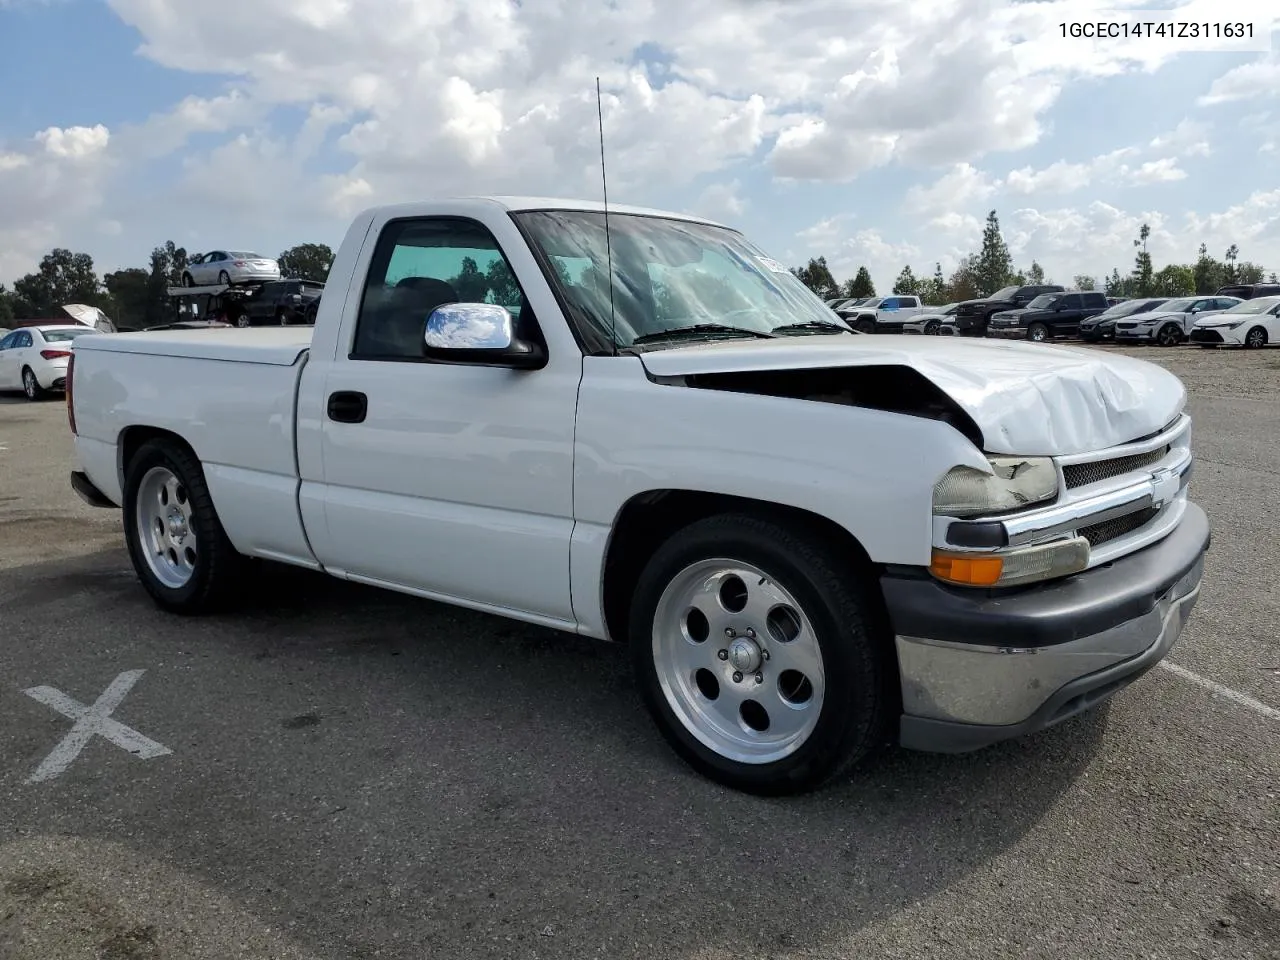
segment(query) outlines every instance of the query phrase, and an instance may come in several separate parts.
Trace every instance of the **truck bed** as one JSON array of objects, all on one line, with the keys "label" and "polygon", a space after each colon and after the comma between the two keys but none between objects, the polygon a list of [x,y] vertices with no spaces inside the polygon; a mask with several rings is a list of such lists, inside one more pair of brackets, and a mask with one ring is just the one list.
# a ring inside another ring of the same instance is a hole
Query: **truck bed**
[{"label": "truck bed", "polygon": [[75,346],[109,352],[164,356],[289,366],[293,365],[311,344],[313,328],[309,326],[285,326],[281,327],[192,329],[183,330],[145,331],[94,337],[92,343],[83,340]]}]

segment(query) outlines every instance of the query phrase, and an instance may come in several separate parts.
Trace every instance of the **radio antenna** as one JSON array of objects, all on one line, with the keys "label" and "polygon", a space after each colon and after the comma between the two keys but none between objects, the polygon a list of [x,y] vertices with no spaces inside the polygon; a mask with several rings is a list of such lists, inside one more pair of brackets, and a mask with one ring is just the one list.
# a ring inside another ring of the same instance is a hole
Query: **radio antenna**
[{"label": "radio antenna", "polygon": [[596,86],[602,184],[608,273],[607,278],[609,289],[611,336],[611,342],[614,356],[618,355],[616,332],[616,310],[614,302],[614,284],[608,202],[603,125],[602,103],[599,77],[596,76]]}]

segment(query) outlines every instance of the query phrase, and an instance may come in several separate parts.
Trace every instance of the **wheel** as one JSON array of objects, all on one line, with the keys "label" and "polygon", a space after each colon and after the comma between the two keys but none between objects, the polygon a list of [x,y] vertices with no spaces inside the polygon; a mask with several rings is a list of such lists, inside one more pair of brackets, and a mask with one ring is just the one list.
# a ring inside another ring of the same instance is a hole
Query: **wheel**
[{"label": "wheel", "polygon": [[251,319],[247,313],[241,313],[236,316],[235,324],[237,327],[246,328],[251,326]]},{"label": "wheel", "polygon": [[1028,326],[1027,337],[1030,340],[1040,342],[1047,340],[1049,335],[1048,327],[1044,324],[1039,322],[1034,322]]},{"label": "wheel", "polygon": [[191,274],[187,272],[183,272],[181,279],[181,285],[184,287],[191,287],[195,286],[194,280]]},{"label": "wheel", "polygon": [[939,335],[939,331],[940,321],[928,321],[924,327],[923,334],[935,336]]},{"label": "wheel", "polygon": [[219,272],[219,283],[225,285],[231,285],[231,279],[227,271],[224,270]]},{"label": "wheel", "polygon": [[1180,343],[1182,339],[1182,332],[1178,325],[1172,323],[1168,323],[1161,327],[1156,336],[1156,342],[1163,347],[1169,347],[1174,346]]},{"label": "wheel", "polygon": [[742,791],[765,795],[793,794],[810,790],[875,753],[886,741],[895,712],[889,646],[871,627],[872,602],[844,553],[814,536],[766,518],[744,514],[724,514],[698,521],[674,535],[652,555],[637,583],[628,632],[633,664],[646,705],[664,737],[688,764],[713,780]]},{"label": "wheel", "polygon": [[856,323],[855,329],[864,334],[873,334],[875,331],[875,324],[873,320],[863,318]]},{"label": "wheel", "polygon": [[24,367],[22,373],[22,380],[24,392],[29,401],[37,401],[45,398],[46,392],[40,385],[32,370],[28,367]]},{"label": "wheel", "polygon": [[276,311],[275,318],[277,323],[282,326],[289,325],[288,316],[283,308],[278,308]]},{"label": "wheel", "polygon": [[1260,326],[1255,326],[1248,331],[1244,340],[1245,347],[1248,349],[1259,349],[1265,346],[1267,342],[1267,335],[1265,330]]},{"label": "wheel", "polygon": [[134,569],[146,590],[161,607],[181,615],[203,612],[220,607],[236,586],[244,561],[227,538],[210,497],[200,462],[188,449],[173,441],[161,439],[145,442],[129,464],[125,477],[123,511],[125,538]]}]

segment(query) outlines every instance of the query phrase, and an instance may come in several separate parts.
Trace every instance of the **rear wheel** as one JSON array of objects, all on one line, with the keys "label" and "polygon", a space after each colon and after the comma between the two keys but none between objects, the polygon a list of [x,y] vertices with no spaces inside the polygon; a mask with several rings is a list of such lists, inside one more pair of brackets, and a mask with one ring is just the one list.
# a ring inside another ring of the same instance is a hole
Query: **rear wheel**
[{"label": "rear wheel", "polygon": [[873,334],[875,331],[875,322],[866,318],[862,318],[856,324],[856,329],[860,332],[866,334]]},{"label": "rear wheel", "polygon": [[37,401],[43,399],[47,392],[40,385],[32,370],[28,367],[24,367],[22,373],[22,380],[24,393],[29,401]]},{"label": "rear wheel", "polygon": [[1158,344],[1163,347],[1169,347],[1174,346],[1180,343],[1182,339],[1182,330],[1175,324],[1169,323],[1161,327],[1157,334],[1156,339]]},{"label": "rear wheel", "polygon": [[123,505],[125,539],[134,568],[145,589],[160,606],[172,612],[186,614],[203,612],[221,606],[236,586],[244,561],[227,538],[211,499],[200,462],[187,448],[171,440],[159,439],[146,442],[131,460],[126,472]]},{"label": "rear wheel", "polygon": [[219,283],[225,285],[231,285],[231,279],[227,271],[224,270],[219,272]]},{"label": "rear wheel", "polygon": [[1027,336],[1029,340],[1040,342],[1047,340],[1049,333],[1047,326],[1039,322],[1033,322],[1028,328]]},{"label": "rear wheel", "polygon": [[1265,330],[1260,326],[1256,326],[1247,331],[1244,342],[1247,349],[1258,349],[1264,347],[1267,343],[1268,338]]},{"label": "rear wheel", "polygon": [[701,520],[678,532],[653,554],[638,581],[629,624],[632,661],[647,706],[665,738],[685,761],[704,775],[733,788],[768,796],[808,791],[865,758],[886,742],[893,713],[888,648],[872,628],[871,601],[843,553],[820,538],[758,516],[728,513]]}]

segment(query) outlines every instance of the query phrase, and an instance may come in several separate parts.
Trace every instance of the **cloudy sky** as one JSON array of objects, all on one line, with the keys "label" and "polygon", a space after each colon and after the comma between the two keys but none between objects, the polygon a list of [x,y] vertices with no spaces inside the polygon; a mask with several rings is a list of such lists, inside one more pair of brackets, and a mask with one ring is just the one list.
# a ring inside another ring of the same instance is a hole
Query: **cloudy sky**
[{"label": "cloudy sky", "polygon": [[1149,221],[1154,262],[1191,261],[1202,240],[1218,255],[1235,242],[1243,257],[1280,271],[1280,44],[1275,0],[1192,0],[1181,19],[1255,22],[1255,39],[1226,50],[1154,37],[1104,43],[1062,37],[1058,23],[1097,19],[1102,7],[1181,7],[1185,0],[1033,3],[991,0],[277,0],[0,0],[0,282],[13,282],[55,244],[90,253],[101,270],[144,264],[151,248],[169,238],[195,252],[222,246],[273,254],[299,241],[339,243],[351,214],[374,203],[477,192],[599,197],[595,78],[602,78],[611,200],[694,211],[743,228],[774,257],[794,265],[824,253],[840,280],[864,263],[883,287],[908,263],[920,274],[976,249],[986,211],[996,208],[1019,266],[1037,258],[1053,280],[1130,268],[1138,226]]}]

